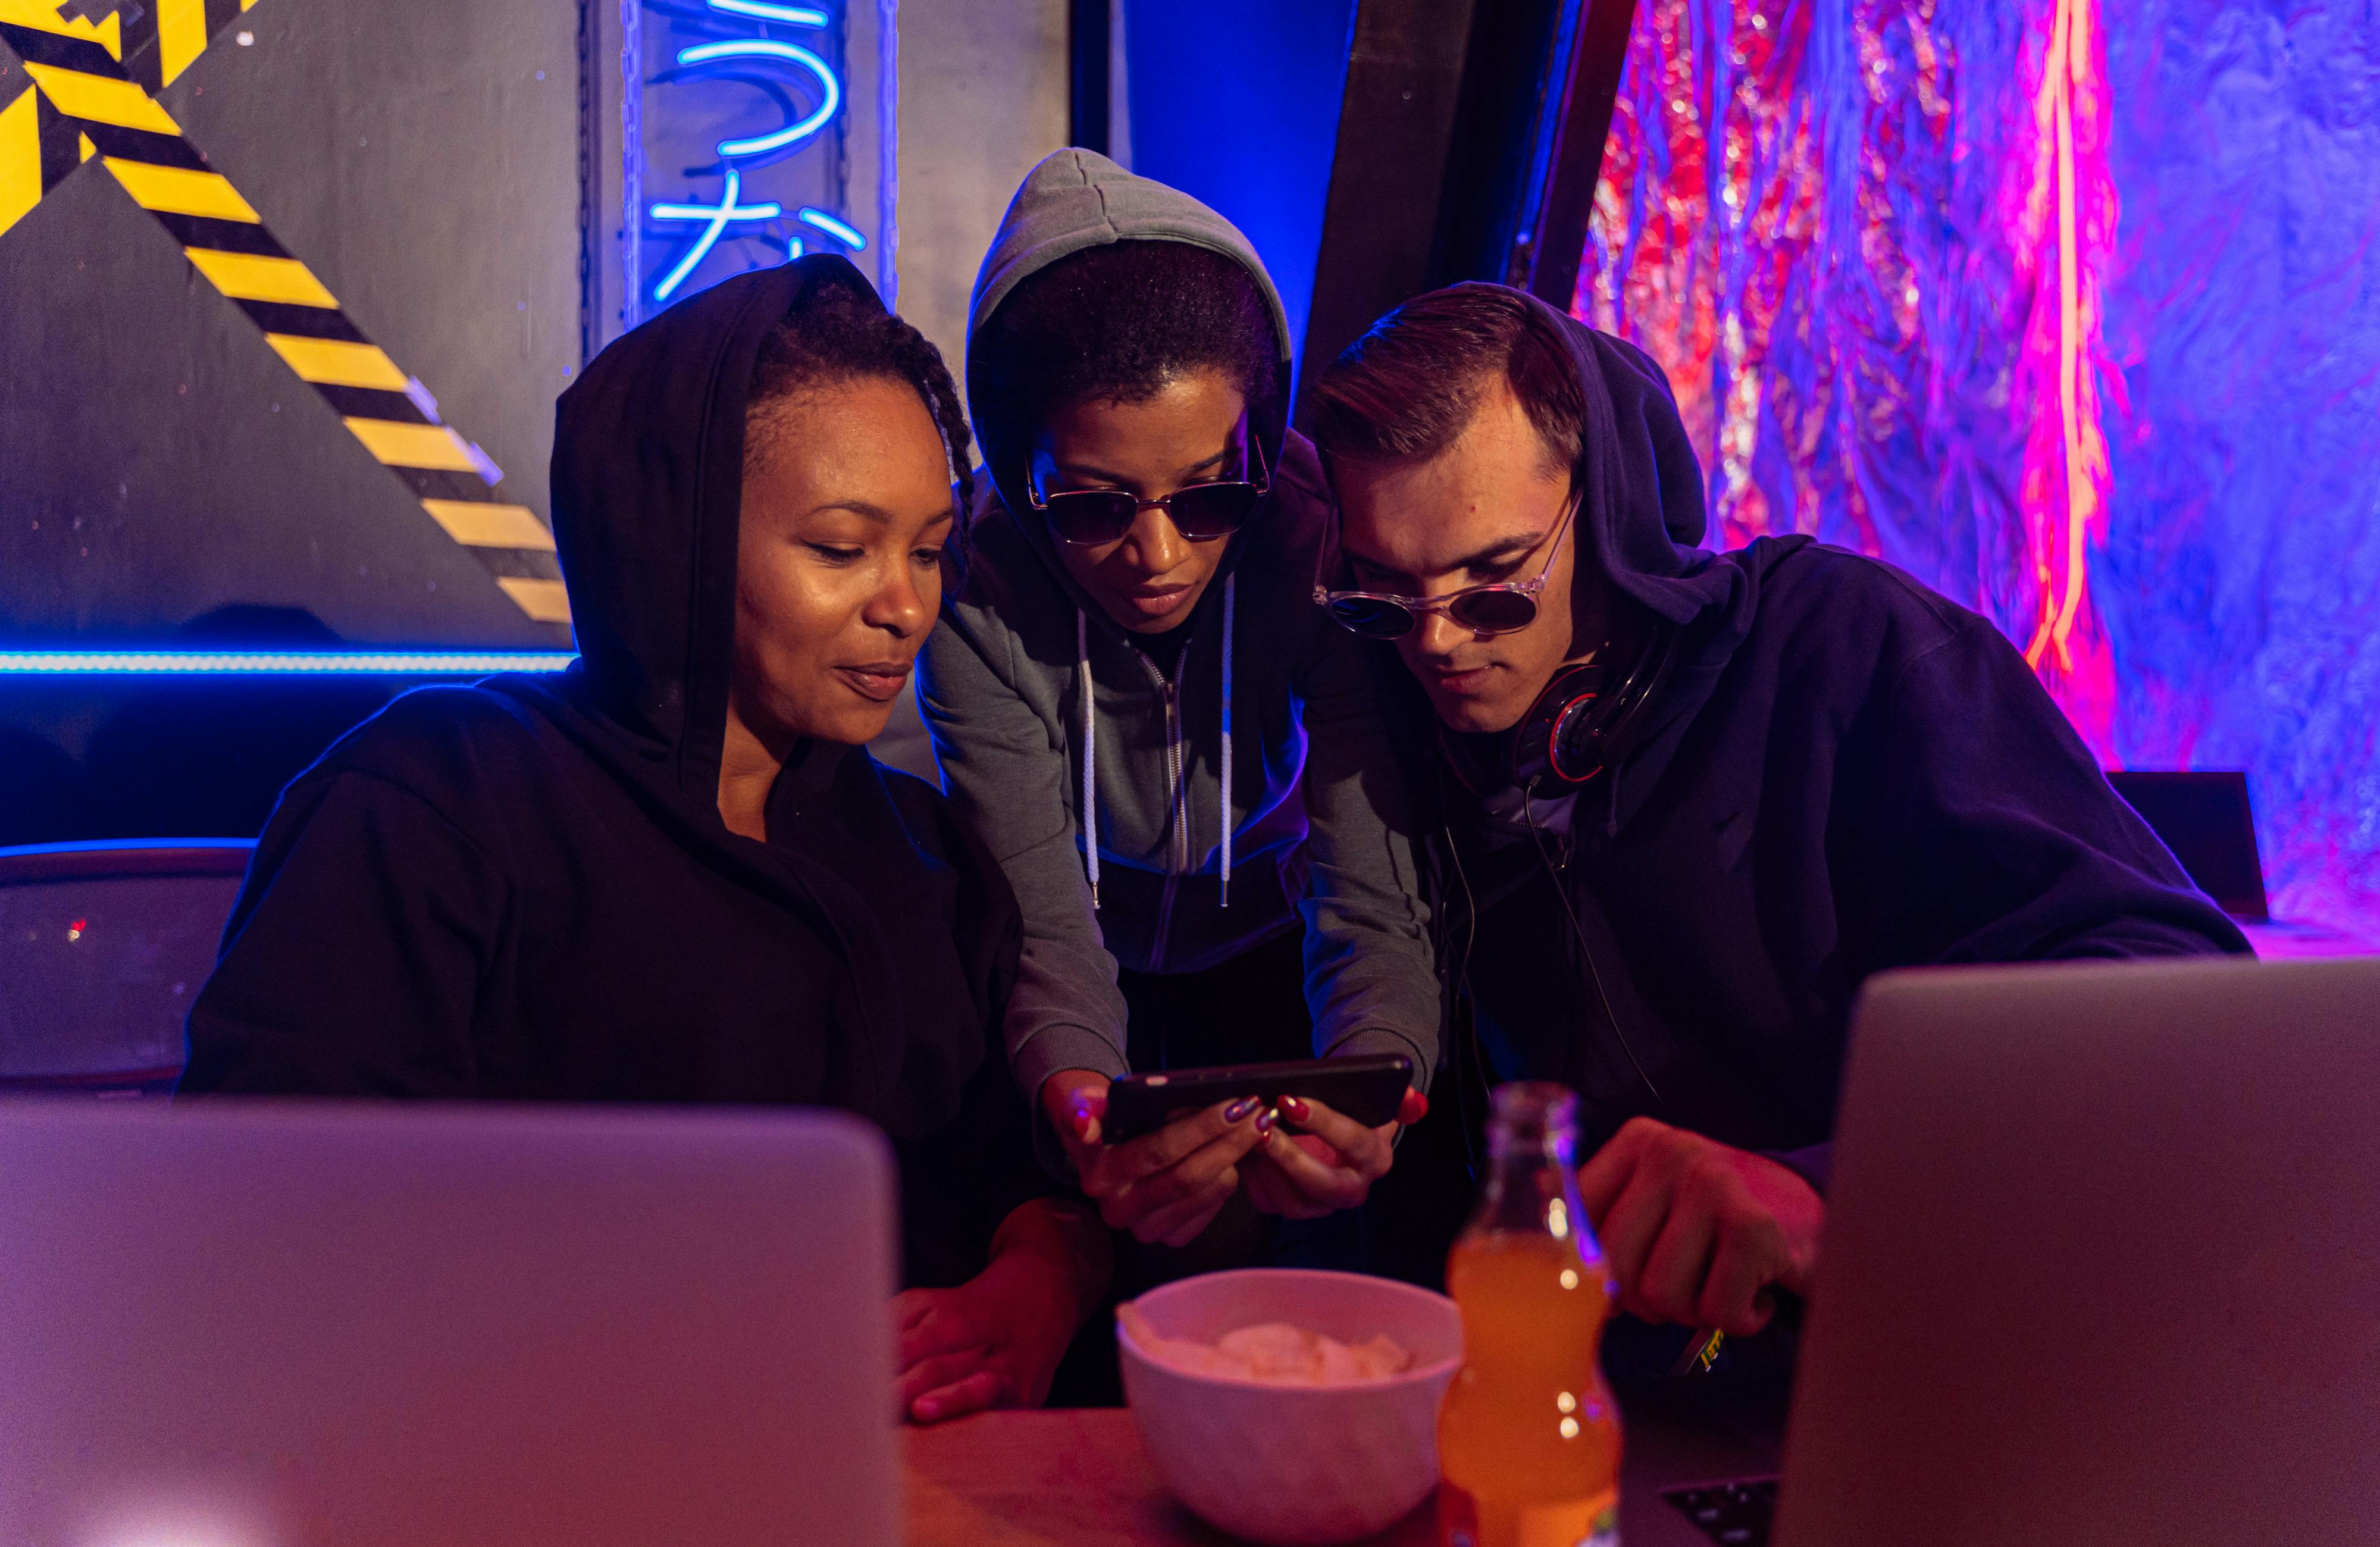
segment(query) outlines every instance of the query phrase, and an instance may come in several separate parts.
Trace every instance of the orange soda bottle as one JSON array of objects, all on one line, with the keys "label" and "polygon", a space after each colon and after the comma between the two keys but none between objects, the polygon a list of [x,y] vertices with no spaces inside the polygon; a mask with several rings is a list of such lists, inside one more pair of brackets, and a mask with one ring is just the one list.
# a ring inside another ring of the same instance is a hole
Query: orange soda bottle
[{"label": "orange soda bottle", "polygon": [[1490,1167],[1480,1203],[1450,1256],[1447,1284],[1462,1313],[1465,1363],[1449,1390],[1439,1416],[1439,1528],[1444,1547],[1616,1547],[1621,1433],[1618,1414],[1597,1359],[1601,1331],[1616,1295],[1579,1199],[1575,1183],[1576,1097],[1561,1085],[1528,1082],[1503,1085],[1494,1092],[1489,1136]]}]

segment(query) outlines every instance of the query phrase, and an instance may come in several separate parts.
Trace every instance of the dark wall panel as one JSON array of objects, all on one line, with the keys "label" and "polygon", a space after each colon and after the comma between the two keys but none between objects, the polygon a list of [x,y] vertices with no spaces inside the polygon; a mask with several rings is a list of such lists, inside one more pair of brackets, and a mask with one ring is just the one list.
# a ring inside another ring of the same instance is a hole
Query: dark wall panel
[{"label": "dark wall panel", "polygon": [[1123,8],[1130,113],[1130,152],[1134,170],[1189,191],[1231,219],[1255,244],[1280,292],[1294,346],[1305,341],[1355,10],[1354,0],[1217,0],[1194,7],[1165,0],[1128,0]]},{"label": "dark wall panel", "polygon": [[[273,355],[254,323],[192,270],[174,238],[97,164],[83,164],[0,241],[0,643],[153,642],[198,615],[239,603],[305,608],[348,641],[437,645],[555,645],[567,630],[533,621],[340,423],[337,412]],[[501,497],[544,516],[552,399],[581,361],[579,7],[564,0],[483,5],[472,0],[262,0],[159,97],[189,138],[255,208],[276,238],[322,279],[350,320],[433,396],[441,418],[502,468]],[[0,103],[22,90],[25,72],[10,58],[0,68]]]}]

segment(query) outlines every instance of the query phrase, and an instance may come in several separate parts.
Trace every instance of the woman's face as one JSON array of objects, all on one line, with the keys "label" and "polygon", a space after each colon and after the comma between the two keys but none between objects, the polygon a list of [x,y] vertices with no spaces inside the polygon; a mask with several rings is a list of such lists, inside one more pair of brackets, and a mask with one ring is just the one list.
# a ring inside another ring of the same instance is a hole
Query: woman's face
[{"label": "woman's face", "polygon": [[953,518],[944,444],[918,392],[905,381],[870,377],[816,386],[756,411],[747,435],[761,437],[745,472],[738,549],[733,709],[745,726],[778,750],[802,736],[859,745],[881,734],[935,617],[941,596],[939,561]]},{"label": "woman's face", "polygon": [[[1031,471],[1042,496],[1068,490],[1120,489],[1143,501],[1160,498],[1192,484],[1247,477],[1243,444],[1245,396],[1222,372],[1205,368],[1173,378],[1146,401],[1086,401],[1058,412],[1035,443]],[[1141,508],[1132,530],[1112,543],[1080,546],[1060,541],[1054,543],[1072,578],[1119,627],[1151,635],[1170,630],[1189,618],[1230,545],[1226,537],[1196,542],[1184,539],[1163,508]]]}]

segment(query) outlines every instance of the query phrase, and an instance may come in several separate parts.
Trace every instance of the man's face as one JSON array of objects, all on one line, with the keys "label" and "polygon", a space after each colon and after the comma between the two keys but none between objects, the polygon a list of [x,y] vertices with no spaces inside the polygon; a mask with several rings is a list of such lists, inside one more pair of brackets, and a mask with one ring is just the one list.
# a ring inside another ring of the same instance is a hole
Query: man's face
[{"label": "man's face", "polygon": [[1572,582],[1577,539],[1568,535],[1547,555],[1569,504],[1570,471],[1554,464],[1519,399],[1499,380],[1461,435],[1434,459],[1403,463],[1337,461],[1332,471],[1343,511],[1343,545],[1354,588],[1413,597],[1432,597],[1478,584],[1546,578],[1536,619],[1521,630],[1488,637],[1464,628],[1441,613],[1426,614],[1395,646],[1448,727],[1463,732],[1501,732],[1517,724],[1572,651]]}]

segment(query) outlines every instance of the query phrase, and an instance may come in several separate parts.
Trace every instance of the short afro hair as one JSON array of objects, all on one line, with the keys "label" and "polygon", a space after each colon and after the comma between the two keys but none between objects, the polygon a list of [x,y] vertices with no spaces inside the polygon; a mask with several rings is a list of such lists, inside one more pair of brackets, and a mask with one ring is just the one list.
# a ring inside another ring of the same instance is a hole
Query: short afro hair
[{"label": "short afro hair", "polygon": [[1087,401],[1142,402],[1184,374],[1206,369],[1219,370],[1245,395],[1252,417],[1267,414],[1279,392],[1279,345],[1269,305],[1254,276],[1236,259],[1208,248],[1170,240],[1133,239],[1096,246],[1069,255],[1022,280],[993,313],[977,339],[970,378],[974,411],[990,437],[1013,445],[1067,407]]}]

